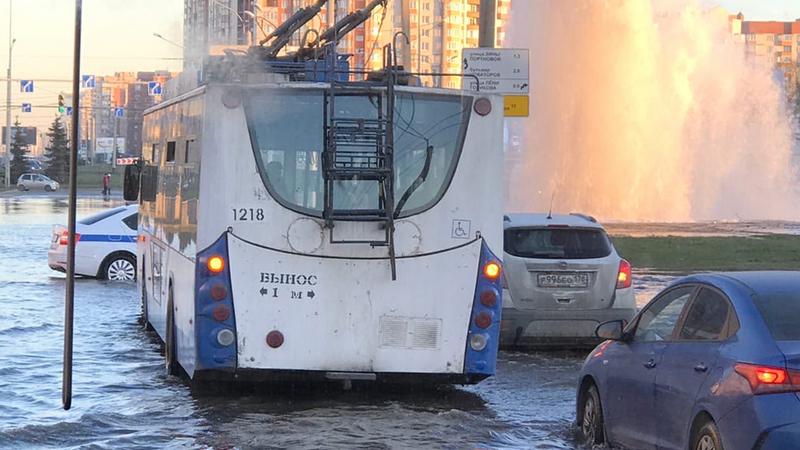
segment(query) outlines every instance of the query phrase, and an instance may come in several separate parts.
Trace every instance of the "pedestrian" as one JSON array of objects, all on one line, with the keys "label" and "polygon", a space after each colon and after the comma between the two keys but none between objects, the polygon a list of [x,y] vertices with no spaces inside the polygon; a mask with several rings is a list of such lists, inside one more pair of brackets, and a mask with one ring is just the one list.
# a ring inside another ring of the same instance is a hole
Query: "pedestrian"
[{"label": "pedestrian", "polygon": [[103,176],[102,180],[103,186],[103,195],[104,199],[108,200],[109,199],[111,194],[110,189],[110,173],[105,173]]}]

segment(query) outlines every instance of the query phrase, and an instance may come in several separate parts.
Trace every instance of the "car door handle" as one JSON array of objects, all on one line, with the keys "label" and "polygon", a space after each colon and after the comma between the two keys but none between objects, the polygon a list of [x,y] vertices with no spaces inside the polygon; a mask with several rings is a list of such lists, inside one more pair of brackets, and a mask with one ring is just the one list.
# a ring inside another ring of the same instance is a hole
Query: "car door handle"
[{"label": "car door handle", "polygon": [[644,363],[643,362],[643,366],[648,369],[651,369],[656,367],[656,363],[654,359],[651,359]]},{"label": "car door handle", "polygon": [[700,363],[694,367],[694,370],[698,372],[706,372],[708,369],[708,367],[702,363]]}]

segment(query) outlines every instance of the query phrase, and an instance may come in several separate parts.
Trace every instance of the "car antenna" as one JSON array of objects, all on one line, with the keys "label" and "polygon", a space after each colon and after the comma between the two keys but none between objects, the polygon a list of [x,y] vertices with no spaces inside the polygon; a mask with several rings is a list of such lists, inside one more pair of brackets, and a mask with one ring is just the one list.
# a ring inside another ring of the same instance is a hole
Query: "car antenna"
[{"label": "car antenna", "polygon": [[548,213],[547,219],[552,219],[552,212],[555,194],[555,191],[554,191],[551,196],[551,200],[550,207]]}]

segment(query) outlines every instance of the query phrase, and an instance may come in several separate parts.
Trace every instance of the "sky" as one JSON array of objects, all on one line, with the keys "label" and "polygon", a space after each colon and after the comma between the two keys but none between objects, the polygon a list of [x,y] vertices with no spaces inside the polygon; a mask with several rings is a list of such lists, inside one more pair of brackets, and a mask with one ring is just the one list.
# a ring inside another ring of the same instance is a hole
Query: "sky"
[{"label": "sky", "polygon": [[[180,70],[182,52],[179,47],[154,37],[153,32],[180,44],[182,39],[183,0],[83,0],[83,20],[82,73],[102,75],[122,71],[153,70]],[[33,79],[71,79],[74,8],[74,0],[0,0],[0,69],[4,75],[8,59],[8,18],[9,4],[13,1],[12,22],[12,33],[16,41],[13,51],[12,78]],[[34,112],[23,114],[13,107],[12,122],[17,115],[24,125],[45,127],[53,119],[55,111],[35,107],[38,104],[55,104],[59,91],[70,92],[69,82],[41,82],[36,83],[34,94],[21,94],[17,82],[12,87],[12,103],[30,102],[34,105]],[[718,4],[732,12],[742,11],[749,20],[793,20],[800,17],[800,0],[700,0],[710,4]],[[5,121],[5,88],[0,86],[0,123]]]}]

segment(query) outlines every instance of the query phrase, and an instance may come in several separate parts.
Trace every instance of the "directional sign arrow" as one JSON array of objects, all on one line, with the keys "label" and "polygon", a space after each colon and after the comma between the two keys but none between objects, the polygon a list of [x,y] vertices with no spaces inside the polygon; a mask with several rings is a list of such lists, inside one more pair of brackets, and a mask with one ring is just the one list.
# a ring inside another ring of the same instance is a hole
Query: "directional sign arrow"
[{"label": "directional sign arrow", "polygon": [[307,293],[307,297],[312,299],[316,296],[315,295],[314,291],[308,291]]},{"label": "directional sign arrow", "polygon": [[265,288],[262,287],[259,292],[262,296],[266,295],[269,291]]}]

